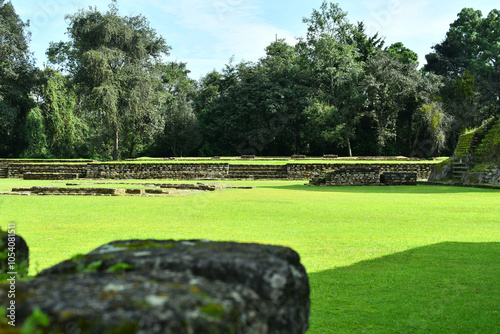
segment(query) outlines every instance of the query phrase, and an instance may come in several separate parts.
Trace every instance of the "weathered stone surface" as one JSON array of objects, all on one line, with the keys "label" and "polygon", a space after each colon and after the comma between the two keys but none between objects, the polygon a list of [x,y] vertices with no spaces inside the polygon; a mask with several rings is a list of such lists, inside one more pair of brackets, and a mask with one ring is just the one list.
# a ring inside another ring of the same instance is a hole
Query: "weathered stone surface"
[{"label": "weathered stone surface", "polygon": [[100,196],[98,195],[107,196],[120,196],[126,194],[125,189],[107,188],[69,188],[55,187],[35,186],[28,188],[13,188],[11,192],[28,193],[38,195],[89,195]]},{"label": "weathered stone surface", "polygon": [[417,174],[415,173],[401,172],[387,172],[382,174],[381,173],[380,180],[381,182],[386,185],[417,185]]},{"label": "weathered stone surface", "polygon": [[247,287],[256,292],[262,302],[258,311],[268,327],[268,333],[305,333],[308,327],[309,307],[309,287],[307,275],[297,253],[286,247],[251,244],[241,244],[230,242],[213,242],[196,240],[186,241],[162,240],[131,240],[127,241],[116,241],[100,247],[76,260],[68,260],[41,272],[38,277],[58,275],[71,275],[100,261],[97,271],[105,272],[118,263],[125,263],[132,266],[132,272],[146,276],[152,271],[171,271],[181,273],[189,273],[197,277]]},{"label": "weathered stone surface", "polygon": [[[83,273],[69,277],[61,276],[38,277],[30,281],[18,282],[16,288],[16,325],[20,327],[37,307],[50,318],[50,324],[44,333],[84,333],[88,334],[113,333],[139,333],[144,334],[167,333],[173,334],[204,333],[244,333],[253,334],[271,333],[267,323],[268,319],[260,311],[266,306],[256,293],[250,289],[240,285],[227,284],[194,276],[189,273],[179,273],[168,271],[150,271],[146,274],[130,272],[125,275],[117,273]],[[5,305],[9,303],[5,289],[0,289],[0,304]]]},{"label": "weathered stone surface", "polygon": [[[0,230],[0,253],[3,256],[0,256],[0,274],[17,271],[25,262],[25,269],[27,269],[29,265],[29,248],[27,244],[24,239],[20,236],[16,234],[8,234],[9,230],[6,231]],[[13,262],[16,267],[13,269],[9,267],[9,262]],[[11,250],[14,250],[14,256],[9,258],[12,252]],[[24,273],[17,273],[21,275]]]},{"label": "weathered stone surface", "polygon": [[349,167],[344,167],[337,170],[320,173],[312,178],[309,185],[324,186],[359,186],[380,185],[380,168],[376,167],[367,167],[351,166]]},{"label": "weathered stone surface", "polygon": [[436,182],[443,181],[451,177],[452,172],[452,168],[451,164],[450,164],[441,163],[435,166],[434,166],[428,179],[429,182]]},{"label": "weathered stone surface", "polygon": [[386,172],[413,172],[417,173],[417,179],[426,179],[429,177],[432,167],[436,164],[426,163],[403,163],[399,164],[389,163],[373,163],[369,164],[365,163],[357,163],[353,164],[343,163],[337,164],[333,163],[309,164],[291,163],[286,165],[288,178],[293,179],[309,179],[320,173],[324,173],[328,171],[334,171],[343,169],[347,170],[355,168],[379,168],[381,173]]},{"label": "weathered stone surface", "polygon": [[78,179],[78,173],[33,173],[29,172],[23,174],[23,179],[28,180],[67,180]]},{"label": "weathered stone surface", "polygon": [[[9,177],[22,178],[26,174],[32,173],[28,177],[39,175],[46,177],[57,174],[75,176],[79,178],[104,179],[226,179],[310,179],[315,173],[339,169],[345,167],[352,166],[352,164],[335,164],[319,162],[314,164],[304,163],[289,163],[285,165],[258,165],[232,164],[217,162],[191,163],[173,163],[163,162],[145,163],[85,163],[81,161],[77,164],[53,163],[15,163],[8,160],[0,160],[4,165],[0,169],[0,177]],[[392,164],[382,162],[375,164],[382,172],[391,171],[416,172],[418,179],[427,179],[431,171],[432,163]],[[383,161],[383,157],[357,157],[356,160],[378,160]],[[399,157],[386,157],[386,159],[407,161],[412,159]],[[369,167],[374,165],[359,163],[355,165]],[[255,156],[246,156],[241,159],[255,159]],[[307,158],[304,156],[297,156],[297,158]]]}]

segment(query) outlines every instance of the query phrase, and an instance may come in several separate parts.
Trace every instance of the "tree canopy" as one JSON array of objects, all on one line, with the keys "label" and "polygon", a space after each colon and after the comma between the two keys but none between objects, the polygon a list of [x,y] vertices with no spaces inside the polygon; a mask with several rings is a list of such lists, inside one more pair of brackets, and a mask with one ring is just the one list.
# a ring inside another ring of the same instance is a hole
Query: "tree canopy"
[{"label": "tree canopy", "polygon": [[457,19],[451,24],[443,42],[437,44],[433,47],[434,51],[426,56],[427,62],[425,70],[443,76],[445,80],[445,85],[440,94],[443,100],[446,112],[454,117],[454,141],[460,132],[467,128],[478,126],[486,119],[491,116],[500,114],[500,66],[499,62],[500,50],[500,10],[494,9],[484,18],[481,11],[470,8],[464,8],[458,15]]},{"label": "tree canopy", "polygon": [[129,148],[132,152],[137,143],[153,133],[160,130],[159,110],[157,101],[158,67],[162,56],[168,54],[170,48],[162,37],[156,35],[155,31],[149,27],[148,21],[143,16],[125,17],[120,16],[116,4],[112,3],[108,12],[100,13],[97,9],[81,10],[77,14],[66,17],[71,21],[67,32],[72,41],[65,43],[53,43],[48,52],[50,61],[60,65],[71,74],[89,121],[105,124],[104,132],[96,134],[99,138],[111,137],[113,142],[112,160],[117,160],[119,155],[119,142],[121,137],[129,142]]},{"label": "tree canopy", "polygon": [[29,144],[25,126],[27,117],[31,109],[35,107],[35,102],[31,94],[37,82],[37,75],[32,56],[28,48],[30,35],[27,30],[29,24],[23,22],[16,13],[11,3],[0,0],[0,139],[0,156],[19,156]]},{"label": "tree canopy", "polygon": [[450,27],[443,41],[435,45],[432,52],[426,56],[427,64],[418,64],[418,55],[401,42],[385,46],[384,36],[368,34],[363,22],[351,23],[346,13],[337,5],[326,1],[302,21],[308,30],[293,45],[279,38],[268,45],[261,60],[236,63],[231,59],[221,71],[212,71],[197,81],[190,78],[189,64],[167,60],[170,50],[164,38],[155,31],[144,16],[121,16],[116,1],[112,0],[107,11],[102,12],[91,7],[67,16],[69,42],[52,42],[47,51],[50,68],[36,69],[29,47],[28,24],[21,21],[10,2],[0,0],[0,157],[41,157],[117,159],[141,156],[180,156],[191,155],[210,156],[252,154],[279,156],[295,154],[386,155],[402,155],[424,157],[452,153],[458,136],[465,129],[477,126],[500,111],[500,70],[498,60],[500,52],[500,11],[495,9],[485,17],[477,10],[464,8]]}]

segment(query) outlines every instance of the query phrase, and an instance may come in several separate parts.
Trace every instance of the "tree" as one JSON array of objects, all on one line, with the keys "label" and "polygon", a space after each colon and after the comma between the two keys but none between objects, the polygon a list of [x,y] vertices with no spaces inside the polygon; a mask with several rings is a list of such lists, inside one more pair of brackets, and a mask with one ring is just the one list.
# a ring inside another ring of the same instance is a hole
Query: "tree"
[{"label": "tree", "polygon": [[22,157],[31,158],[46,158],[50,155],[47,149],[47,143],[46,139],[45,132],[41,110],[37,107],[33,108],[35,109],[30,110],[26,118],[25,127],[24,133],[26,141],[28,144],[25,150],[21,154]]},{"label": "tree", "polygon": [[[362,40],[363,26],[356,28],[346,20],[347,14],[336,5],[331,3],[323,2],[320,11],[314,10],[310,18],[306,18],[302,21],[308,24],[307,38],[299,40],[298,47],[302,60],[304,69],[309,73],[311,87],[316,87],[316,103],[309,108],[308,118],[311,123],[308,128],[325,127],[329,128],[319,128],[319,138],[328,139],[330,145],[337,143],[348,146],[349,154],[352,155],[351,148],[351,141],[355,133],[354,129],[362,114],[362,101],[359,83],[362,72],[362,63],[358,60],[360,56],[355,39]],[[379,43],[374,40],[366,43],[373,45]]]},{"label": "tree", "polygon": [[453,116],[454,120],[451,134],[455,143],[459,134],[466,128],[478,126],[486,119],[491,116],[500,114],[500,64],[498,60],[500,53],[500,11],[496,9],[491,11],[487,17],[483,17],[481,11],[470,8],[464,8],[458,15],[457,19],[451,24],[444,41],[434,46],[434,52],[426,55],[427,63],[424,70],[444,76],[446,80],[441,92],[445,109],[447,113]]},{"label": "tree", "polygon": [[204,155],[255,154],[281,155],[294,153],[303,149],[303,111],[307,105],[310,89],[305,85],[295,49],[280,39],[266,47],[266,56],[255,63],[245,62],[235,65],[230,62],[222,73],[212,72],[201,80],[200,93],[195,103],[205,143],[199,152]]},{"label": "tree", "polygon": [[404,63],[398,57],[394,57],[388,51],[382,51],[369,59],[366,64],[364,78],[362,84],[363,90],[366,97],[366,105],[367,111],[376,123],[376,139],[378,150],[378,155],[381,155],[383,149],[388,140],[396,137],[396,126],[398,115],[409,99],[415,99],[419,74],[416,70],[414,63]]},{"label": "tree", "polygon": [[[52,43],[47,53],[51,62],[60,65],[71,74],[79,95],[86,118],[91,121],[94,129],[98,130],[93,135],[98,138],[112,137],[113,147],[112,154],[113,160],[117,160],[119,155],[119,143],[123,133],[133,135],[129,140],[129,150],[133,152],[136,143],[153,132],[160,131],[159,112],[156,90],[159,81],[158,70],[162,55],[168,55],[169,48],[162,37],[157,36],[156,32],[150,28],[147,20],[143,16],[124,17],[120,16],[114,0],[108,12],[101,13],[96,9],[82,10],[66,19],[70,20],[68,31],[70,42]],[[104,123],[104,129],[99,125]]]},{"label": "tree", "polygon": [[86,152],[80,152],[80,148],[85,138],[86,126],[76,114],[77,97],[73,86],[68,76],[64,76],[51,69],[45,69],[42,73],[42,82],[38,94],[41,100],[40,107],[44,122],[44,128],[47,144],[47,148],[53,156],[60,158],[66,158],[79,157]]},{"label": "tree", "polygon": [[368,36],[366,33],[366,29],[364,24],[361,20],[354,29],[352,33],[353,44],[355,45],[358,51],[358,61],[365,62],[372,56],[381,50],[385,42],[383,38],[378,36],[378,32],[373,36]]},{"label": "tree", "polygon": [[29,34],[25,31],[29,23],[23,23],[15,11],[11,3],[0,0],[0,139],[0,156],[17,156],[28,146],[27,135],[23,131],[29,111],[35,106],[35,102],[31,95],[37,79],[37,74],[28,48]]},{"label": "tree", "polygon": [[162,116],[164,123],[164,129],[156,138],[154,150],[155,154],[163,156],[169,155],[178,156],[183,156],[192,152],[199,144],[201,140],[201,136],[198,119],[193,108],[193,100],[196,95],[196,82],[187,76],[190,72],[187,68],[185,63],[171,62],[162,66],[162,84],[163,88],[162,107]]},{"label": "tree", "polygon": [[163,147],[162,151],[168,148],[167,152],[171,152],[174,157],[182,156],[181,157],[191,152],[199,145],[201,138],[198,120],[189,102],[182,99],[177,99],[172,102],[174,103],[169,104],[166,111],[164,132],[160,142]]},{"label": "tree", "polygon": [[391,45],[387,48],[385,50],[394,57],[400,60],[401,62],[406,63],[417,63],[418,61],[418,54],[413,51],[412,50],[405,47],[403,43],[399,42],[398,42]]}]

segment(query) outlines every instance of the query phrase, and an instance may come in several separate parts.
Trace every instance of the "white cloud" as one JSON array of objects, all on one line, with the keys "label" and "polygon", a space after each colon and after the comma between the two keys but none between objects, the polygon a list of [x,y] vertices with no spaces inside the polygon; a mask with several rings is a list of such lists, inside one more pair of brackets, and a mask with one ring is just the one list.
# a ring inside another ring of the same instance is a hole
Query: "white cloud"
[{"label": "white cloud", "polygon": [[[211,2],[200,0],[192,0],[184,1],[176,0],[165,2],[157,0],[148,0],[149,5],[164,13],[164,18],[173,22],[170,28],[182,30],[182,34],[174,32],[165,34],[167,41],[172,43],[173,48],[171,57],[187,63],[192,72],[192,77],[196,79],[207,72],[206,68],[214,68],[219,70],[227,64],[230,57],[234,55],[236,61],[244,60],[255,61],[265,55],[264,49],[274,40],[277,33],[280,38],[286,38],[289,43],[294,43],[294,37],[290,32],[267,23],[263,20],[261,11],[254,1],[246,0],[219,0]],[[163,30],[168,31],[167,26]]]}]

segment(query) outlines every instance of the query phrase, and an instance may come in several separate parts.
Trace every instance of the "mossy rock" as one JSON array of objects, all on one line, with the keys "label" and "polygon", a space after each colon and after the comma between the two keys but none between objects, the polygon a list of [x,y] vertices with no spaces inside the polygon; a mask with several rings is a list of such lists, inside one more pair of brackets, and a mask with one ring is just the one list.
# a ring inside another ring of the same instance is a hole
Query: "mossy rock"
[{"label": "mossy rock", "polygon": [[29,248],[25,240],[19,235],[15,234],[15,229],[13,228],[6,231],[0,230],[0,277],[7,276],[12,276],[7,273],[15,272],[17,277],[22,277],[27,276],[29,264]]},{"label": "mossy rock", "polygon": [[[141,275],[149,278],[152,270],[164,273],[177,273],[185,275],[193,275],[194,279],[199,279],[244,287],[256,293],[266,311],[262,316],[269,332],[284,333],[303,333],[307,330],[310,304],[308,279],[305,269],[301,264],[299,255],[289,248],[277,246],[228,242],[215,242],[204,240],[127,240],[117,241],[101,246],[88,254],[74,257],[41,272],[36,278],[60,276],[71,282],[74,277],[91,273],[102,275],[115,274],[127,279],[131,275]],[[211,305],[209,297],[204,307],[198,310],[208,318],[224,318],[225,314],[218,305],[223,305],[226,312],[225,304],[215,300]],[[197,290],[191,287],[188,291],[202,297],[209,292],[202,289]],[[169,282],[171,288],[175,290],[177,282]],[[116,274],[113,268],[117,268]]]}]

